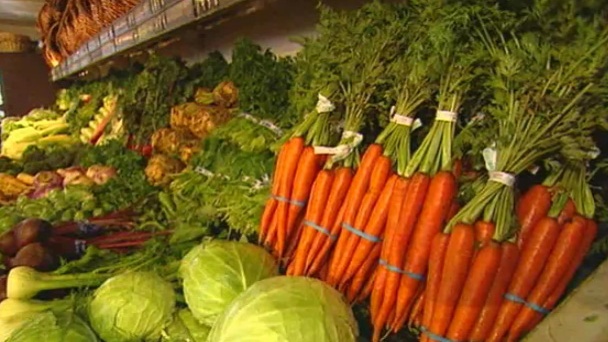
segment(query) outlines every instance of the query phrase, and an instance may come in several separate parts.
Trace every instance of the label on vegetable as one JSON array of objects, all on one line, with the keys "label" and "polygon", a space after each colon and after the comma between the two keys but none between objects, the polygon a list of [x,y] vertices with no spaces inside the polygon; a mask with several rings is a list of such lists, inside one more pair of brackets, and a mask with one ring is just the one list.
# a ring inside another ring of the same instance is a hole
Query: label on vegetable
[{"label": "label on vegetable", "polygon": [[331,112],[335,109],[335,105],[326,97],[319,93],[318,96],[318,100],[316,106],[316,111],[319,113],[326,113]]},{"label": "label on vegetable", "polygon": [[438,110],[436,114],[436,120],[441,121],[454,122],[457,120],[458,114],[455,112],[443,110]]},{"label": "label on vegetable", "polygon": [[250,114],[246,113],[240,113],[238,116],[246,119],[247,120],[266,128],[272,131],[278,136],[282,136],[284,134],[283,133],[282,129],[270,121],[256,118],[256,117]]},{"label": "label on vegetable", "polygon": [[503,184],[509,187],[513,186],[515,182],[515,176],[509,173],[497,171],[491,171],[489,174],[489,180]]},{"label": "label on vegetable", "polygon": [[209,177],[213,177],[214,175],[214,173],[207,169],[203,167],[197,167],[193,170],[196,172],[204,176]]}]

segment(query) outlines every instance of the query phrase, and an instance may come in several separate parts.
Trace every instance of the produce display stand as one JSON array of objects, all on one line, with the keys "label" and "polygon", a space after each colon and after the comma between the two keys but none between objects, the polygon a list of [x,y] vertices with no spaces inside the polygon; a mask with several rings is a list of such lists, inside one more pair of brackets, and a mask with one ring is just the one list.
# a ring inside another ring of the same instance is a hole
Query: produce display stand
[{"label": "produce display stand", "polygon": [[[296,54],[279,54],[269,42],[287,41],[273,18],[278,12],[314,6],[285,0],[143,0],[70,54],[57,42],[63,61],[50,70],[51,81],[65,85],[50,108],[36,108],[24,116],[1,120],[0,177],[0,342],[27,342],[47,337],[49,341],[65,342],[402,342],[605,342],[608,335],[608,260],[608,138],[608,49],[608,5],[601,1],[575,5],[567,0],[555,4],[540,0],[518,5],[506,0],[487,7],[487,1],[362,1],[335,6],[320,4],[306,17]],[[249,15],[274,29],[265,42],[220,31]],[[66,0],[70,23],[90,9],[85,0]],[[215,35],[216,42],[225,38],[229,51],[203,44],[203,35]],[[182,56],[182,49],[193,42],[202,44],[188,51],[196,58]],[[42,49],[52,47],[53,39],[46,39]]]}]

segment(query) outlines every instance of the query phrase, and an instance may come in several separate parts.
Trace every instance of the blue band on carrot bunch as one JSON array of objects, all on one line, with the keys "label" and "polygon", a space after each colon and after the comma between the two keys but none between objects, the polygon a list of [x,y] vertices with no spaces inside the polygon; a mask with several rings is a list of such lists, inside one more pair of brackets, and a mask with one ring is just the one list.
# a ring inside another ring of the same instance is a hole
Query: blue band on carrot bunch
[{"label": "blue band on carrot bunch", "polygon": [[392,272],[400,274],[405,275],[415,280],[419,281],[423,281],[426,277],[424,275],[411,272],[403,270],[396,266],[389,264],[386,260],[382,259],[379,259],[379,264],[384,267],[388,270]]},{"label": "blue band on carrot bunch", "polygon": [[453,342],[451,340],[433,333],[429,331],[426,327],[423,326],[419,329],[421,329],[422,333],[426,334],[429,338],[429,339],[440,342]]},{"label": "blue band on carrot bunch", "polygon": [[512,301],[516,303],[525,305],[526,306],[534,311],[538,312],[544,315],[547,315],[551,311],[541,306],[534,303],[528,302],[524,299],[518,296],[511,293],[506,293],[504,296],[505,299]]},{"label": "blue band on carrot bunch", "polygon": [[343,222],[345,223],[342,223],[342,227],[354,234],[360,237],[373,243],[376,243],[382,241],[382,239],[378,237],[368,234],[363,231],[352,226],[347,223]]},{"label": "blue band on carrot bunch", "polygon": [[324,235],[328,236],[331,241],[335,241],[337,239],[337,235],[333,234],[326,228],[316,224],[316,223],[306,220],[302,222],[304,225],[312,228],[316,230]]},{"label": "blue band on carrot bunch", "polygon": [[526,302],[526,304],[525,305],[534,311],[535,311],[543,315],[546,315],[550,313],[550,310],[547,309],[541,306],[531,302]]},{"label": "blue band on carrot bunch", "polygon": [[275,195],[271,195],[272,197],[273,198],[278,201],[288,203],[299,207],[303,207],[306,205],[306,201],[301,201],[295,200],[280,196]]}]

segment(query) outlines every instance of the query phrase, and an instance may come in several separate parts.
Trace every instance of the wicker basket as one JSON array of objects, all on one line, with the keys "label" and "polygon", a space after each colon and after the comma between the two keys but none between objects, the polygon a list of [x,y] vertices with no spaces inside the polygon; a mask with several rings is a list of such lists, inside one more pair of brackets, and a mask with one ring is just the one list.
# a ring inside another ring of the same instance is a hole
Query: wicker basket
[{"label": "wicker basket", "polygon": [[5,53],[9,53],[28,52],[32,50],[33,44],[29,37],[5,32],[0,32],[0,52]]}]

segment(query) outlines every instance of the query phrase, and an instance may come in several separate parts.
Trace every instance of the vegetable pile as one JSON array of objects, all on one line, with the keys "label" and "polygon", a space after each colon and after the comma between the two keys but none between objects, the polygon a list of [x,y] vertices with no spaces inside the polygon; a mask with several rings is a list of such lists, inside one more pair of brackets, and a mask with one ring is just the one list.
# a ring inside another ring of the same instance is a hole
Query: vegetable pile
[{"label": "vegetable pile", "polygon": [[57,341],[346,341],[519,341],[535,327],[583,277],[582,269],[592,268],[608,254],[603,223],[608,217],[604,177],[608,95],[608,31],[605,2],[536,1],[514,2],[415,0],[392,5],[373,1],[354,11],[337,11],[321,4],[317,36],[301,39],[302,49],[295,57],[280,57],[244,38],[236,42],[229,62],[217,51],[195,65],[152,54],[96,81],[76,83],[60,92],[53,108],[34,110],[21,119],[3,121],[0,174],[0,341],[28,341],[42,336]]}]

